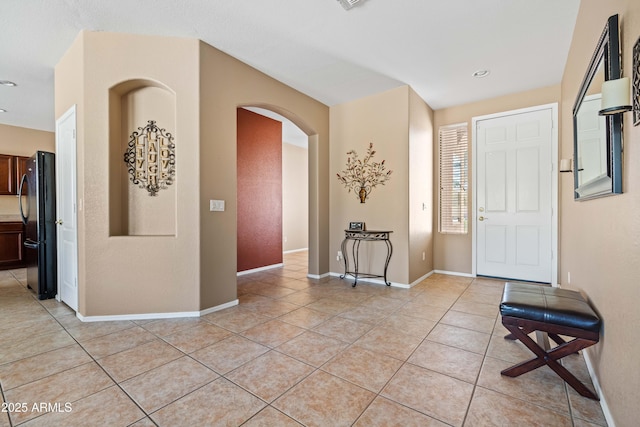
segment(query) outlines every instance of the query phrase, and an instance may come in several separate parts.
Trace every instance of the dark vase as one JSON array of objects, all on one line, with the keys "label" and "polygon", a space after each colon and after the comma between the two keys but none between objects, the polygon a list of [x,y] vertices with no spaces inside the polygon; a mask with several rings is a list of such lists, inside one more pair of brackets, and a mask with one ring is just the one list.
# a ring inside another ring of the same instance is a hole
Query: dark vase
[{"label": "dark vase", "polygon": [[359,191],[360,202],[364,204],[367,196],[367,192],[365,188],[363,187],[361,187]]}]

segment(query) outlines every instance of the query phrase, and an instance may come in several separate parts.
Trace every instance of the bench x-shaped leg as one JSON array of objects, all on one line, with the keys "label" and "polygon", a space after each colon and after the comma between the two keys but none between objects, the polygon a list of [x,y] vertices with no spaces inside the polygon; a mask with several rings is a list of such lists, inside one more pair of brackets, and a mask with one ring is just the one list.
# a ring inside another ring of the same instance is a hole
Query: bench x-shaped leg
[{"label": "bench x-shaped leg", "polygon": [[568,342],[564,342],[550,351],[546,351],[527,335],[535,329],[520,327],[515,324],[502,324],[511,332],[512,336],[518,339],[534,353],[537,357],[515,365],[502,371],[500,374],[511,377],[515,377],[545,365],[549,366],[555,372],[581,395],[596,400],[600,399],[581,382],[577,378],[557,361],[564,357],[596,343],[596,341],[580,338],[575,338]]}]

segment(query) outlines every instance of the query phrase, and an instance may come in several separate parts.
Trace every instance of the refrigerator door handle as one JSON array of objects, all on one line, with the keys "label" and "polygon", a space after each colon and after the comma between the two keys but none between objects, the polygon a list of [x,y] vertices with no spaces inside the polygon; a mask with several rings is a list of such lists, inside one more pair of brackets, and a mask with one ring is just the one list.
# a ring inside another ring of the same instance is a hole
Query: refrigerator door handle
[{"label": "refrigerator door handle", "polygon": [[31,240],[30,239],[26,239],[24,243],[24,246],[31,249],[38,249],[39,245],[39,243]]},{"label": "refrigerator door handle", "polygon": [[29,215],[28,211],[26,216],[24,213],[22,201],[22,195],[23,187],[25,183],[27,180],[27,175],[23,174],[21,179],[19,188],[18,193],[19,205],[19,209],[23,224],[27,225],[28,213]]}]

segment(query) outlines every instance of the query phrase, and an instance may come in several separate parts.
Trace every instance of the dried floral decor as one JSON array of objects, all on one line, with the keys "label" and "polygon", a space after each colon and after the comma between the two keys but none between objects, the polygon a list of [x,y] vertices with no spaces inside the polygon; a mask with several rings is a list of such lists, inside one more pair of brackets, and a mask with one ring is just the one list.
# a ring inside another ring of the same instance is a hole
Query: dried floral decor
[{"label": "dried floral decor", "polygon": [[358,158],[358,153],[354,150],[350,150],[347,154],[348,156],[345,170],[337,174],[337,179],[349,190],[349,193],[352,189],[362,204],[368,198],[373,188],[379,185],[384,185],[390,178],[391,170],[386,171],[385,160],[380,163],[371,161],[376,152],[373,148],[373,143],[370,143],[365,156],[362,160]]}]

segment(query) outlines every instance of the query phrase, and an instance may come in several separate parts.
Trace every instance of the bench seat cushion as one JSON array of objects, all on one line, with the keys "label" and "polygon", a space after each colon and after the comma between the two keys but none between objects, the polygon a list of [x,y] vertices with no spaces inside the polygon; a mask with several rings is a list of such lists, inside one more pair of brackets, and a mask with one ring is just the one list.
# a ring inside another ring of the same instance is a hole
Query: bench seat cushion
[{"label": "bench seat cushion", "polygon": [[513,283],[506,283],[500,308],[501,315],[574,328],[595,332],[600,332],[601,320],[579,292],[551,287],[537,285]]}]

